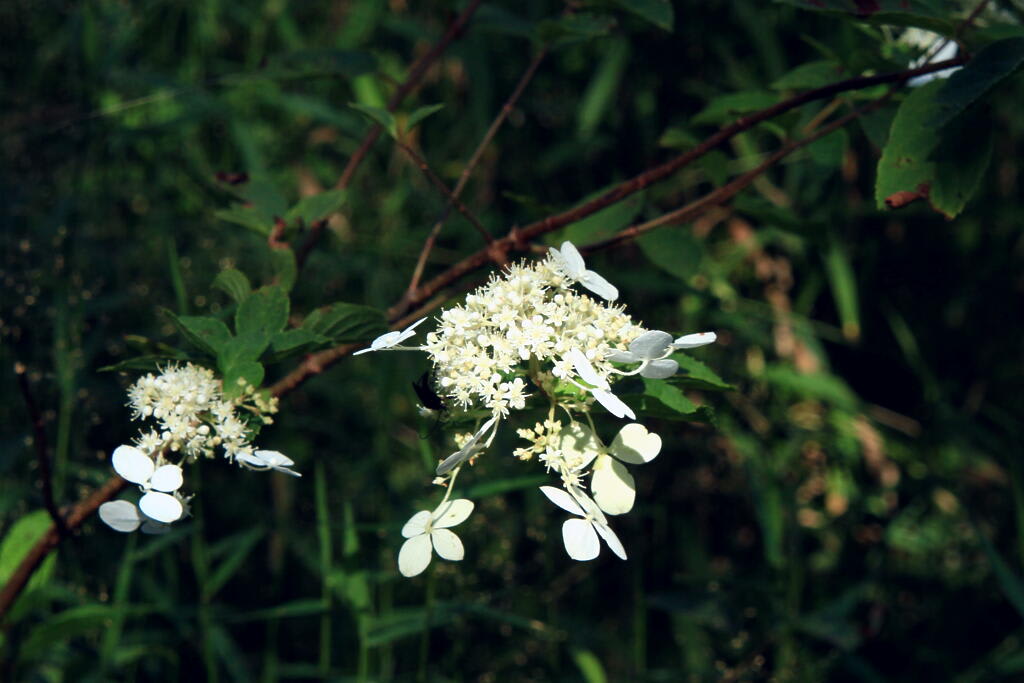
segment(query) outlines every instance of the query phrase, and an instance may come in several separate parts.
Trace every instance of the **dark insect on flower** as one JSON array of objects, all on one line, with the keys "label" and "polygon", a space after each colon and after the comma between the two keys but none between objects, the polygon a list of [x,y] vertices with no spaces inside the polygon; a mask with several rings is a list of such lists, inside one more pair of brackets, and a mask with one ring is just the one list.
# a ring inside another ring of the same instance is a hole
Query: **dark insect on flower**
[{"label": "dark insect on flower", "polygon": [[412,386],[423,406],[431,410],[443,411],[447,408],[440,396],[436,393],[431,385],[431,377],[429,371],[425,371],[417,381],[412,382]]}]

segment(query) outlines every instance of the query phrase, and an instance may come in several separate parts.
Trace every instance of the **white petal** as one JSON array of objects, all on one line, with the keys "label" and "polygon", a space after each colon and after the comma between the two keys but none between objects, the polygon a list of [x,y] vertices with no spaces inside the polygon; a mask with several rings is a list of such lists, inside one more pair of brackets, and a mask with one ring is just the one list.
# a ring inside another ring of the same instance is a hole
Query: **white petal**
[{"label": "white petal", "polygon": [[239,452],[235,454],[235,460],[250,468],[260,470],[265,470],[269,468],[269,466],[263,458],[256,453]]},{"label": "white petal", "polygon": [[116,472],[123,478],[132,483],[141,484],[146,483],[154,471],[155,465],[150,457],[137,448],[131,446],[123,445],[114,450],[112,457],[112,465]]},{"label": "white petal", "polygon": [[181,518],[184,511],[182,504],[175,497],[165,493],[149,492],[142,496],[139,502],[139,509],[148,517],[159,522],[171,523]]},{"label": "white petal", "polygon": [[592,520],[601,524],[607,524],[607,519],[599,506],[581,489],[574,486],[567,487],[569,493],[580,506],[584,512],[584,515]]},{"label": "white petal", "polygon": [[151,535],[161,535],[169,532],[171,528],[170,525],[147,519],[142,525],[140,530],[143,533]]},{"label": "white petal", "polygon": [[678,362],[671,359],[661,359],[650,361],[639,374],[644,377],[655,379],[666,379],[676,374],[679,368]]},{"label": "white petal", "polygon": [[611,528],[606,524],[594,524],[594,527],[604,540],[613,553],[623,560],[627,560],[627,554],[620,540]]},{"label": "white petal", "polygon": [[584,516],[585,512],[571,495],[562,489],[549,486],[543,486],[539,488],[555,505],[573,514]]},{"label": "white petal", "polygon": [[113,529],[122,532],[133,532],[141,525],[142,519],[136,506],[128,501],[119,500],[103,503],[99,508],[98,513],[101,520]]},{"label": "white petal", "polygon": [[398,565],[400,573],[406,577],[413,577],[423,572],[430,563],[432,556],[432,546],[429,536],[422,534],[410,538],[403,543],[398,556]]},{"label": "white petal", "polygon": [[148,488],[158,491],[165,492],[171,492],[175,491],[181,487],[183,483],[183,474],[180,466],[172,464],[168,464],[157,468],[150,478]]},{"label": "white petal", "polygon": [[434,528],[447,528],[455,526],[466,520],[472,512],[475,506],[472,500],[465,499],[451,500],[436,509],[432,514]]},{"label": "white petal", "polygon": [[644,359],[650,359],[659,358],[669,351],[673,341],[671,335],[666,332],[658,330],[651,330],[640,335],[629,344],[629,351]]},{"label": "white petal", "polygon": [[300,477],[303,475],[296,471],[292,470],[285,466],[272,466],[273,470],[283,473],[288,474],[295,477]]},{"label": "white petal", "polygon": [[458,536],[453,532],[447,529],[441,528],[435,528],[430,534],[430,538],[433,545],[434,549],[440,557],[453,561],[461,561],[464,556],[464,548],[462,543]]},{"label": "white petal", "polygon": [[715,342],[717,338],[716,332],[705,332],[703,333],[697,333],[681,336],[674,341],[673,346],[678,349],[683,349],[694,348],[706,345]]},{"label": "white petal", "polygon": [[452,470],[457,466],[470,458],[480,450],[479,442],[487,430],[491,428],[494,424],[497,418],[493,417],[486,421],[470,439],[457,451],[449,456],[439,464],[435,471],[437,475],[442,475]]},{"label": "white petal", "polygon": [[568,555],[573,559],[580,561],[587,561],[596,558],[600,551],[600,542],[593,524],[589,521],[581,519],[569,519],[564,522],[562,528],[563,542]]},{"label": "white petal", "polygon": [[257,457],[262,459],[268,466],[276,468],[282,466],[288,467],[294,465],[294,461],[282,453],[277,451],[267,450],[258,450],[253,454]]},{"label": "white petal", "polygon": [[593,389],[591,392],[595,399],[613,415],[620,418],[627,416],[631,419],[636,419],[635,413],[623,402],[617,397],[609,391],[601,389]]},{"label": "white petal", "polygon": [[565,460],[577,468],[582,468],[590,463],[600,450],[601,445],[593,431],[587,426],[580,422],[571,422],[563,426],[559,433],[559,447]]},{"label": "white petal", "polygon": [[565,240],[559,250],[553,250],[562,263],[569,275],[575,278],[581,277],[585,270],[585,263],[583,257],[571,242]]},{"label": "white petal", "polygon": [[649,432],[644,425],[637,423],[632,423],[623,427],[612,442],[609,450],[614,456],[627,463],[634,464],[641,464],[649,462],[655,458],[660,452],[662,445],[661,437],[655,433]]},{"label": "white petal", "polygon": [[591,270],[587,270],[578,280],[580,284],[600,297],[608,301],[613,301],[617,300],[619,293],[616,287],[603,277],[597,273]]},{"label": "white petal", "polygon": [[424,534],[426,530],[426,526],[431,517],[431,512],[427,510],[423,510],[416,513],[406,522],[401,531],[402,537],[409,538]]},{"label": "white petal", "polygon": [[577,348],[572,348],[568,355],[569,360],[573,363],[574,367],[581,378],[589,384],[601,388],[606,388],[609,386],[607,381],[596,372],[590,362],[582,352]]},{"label": "white petal", "polygon": [[391,331],[378,337],[371,342],[371,350],[378,350],[390,347],[398,343],[401,333],[400,331]]},{"label": "white petal", "polygon": [[595,501],[604,512],[611,515],[617,515],[627,513],[632,509],[635,499],[635,482],[625,466],[620,462],[607,455],[603,455],[595,461],[591,486]]},{"label": "white petal", "polygon": [[618,350],[613,350],[606,356],[606,360],[613,361],[611,362],[628,363],[637,362],[642,360],[630,351]]},{"label": "white petal", "polygon": [[404,341],[406,339],[415,335],[415,328],[425,321],[428,317],[424,317],[413,323],[404,329],[400,334],[398,338],[398,342]]}]

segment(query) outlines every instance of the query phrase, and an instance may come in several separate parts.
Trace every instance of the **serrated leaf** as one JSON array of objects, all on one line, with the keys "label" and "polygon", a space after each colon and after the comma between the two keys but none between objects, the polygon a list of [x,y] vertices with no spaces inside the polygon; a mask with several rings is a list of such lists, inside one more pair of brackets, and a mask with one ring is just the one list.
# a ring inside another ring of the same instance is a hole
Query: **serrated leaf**
[{"label": "serrated leaf", "polygon": [[295,328],[278,333],[271,341],[271,348],[275,353],[291,355],[296,352],[307,348],[329,343],[329,339],[304,328]]},{"label": "serrated leaf", "polygon": [[294,286],[297,277],[298,271],[297,263],[294,251],[288,247],[282,247],[269,249],[272,268],[277,279],[276,283],[288,293]]},{"label": "serrated leaf", "polygon": [[835,62],[830,60],[820,60],[802,64],[775,80],[769,87],[774,90],[799,90],[819,88],[838,80],[842,77],[843,68]]},{"label": "serrated leaf", "polygon": [[235,302],[239,304],[247,298],[251,292],[251,286],[247,277],[241,271],[231,268],[222,271],[216,276],[211,287],[225,291]]},{"label": "serrated leaf", "polygon": [[630,12],[664,30],[671,32],[674,26],[674,11],[670,0],[612,0],[613,4],[625,10]]},{"label": "serrated leaf", "polygon": [[721,377],[702,362],[691,356],[681,353],[675,353],[670,357],[679,363],[680,371],[667,381],[677,386],[698,389],[721,391],[728,391],[735,390],[734,386],[724,381]]},{"label": "serrated leaf", "polygon": [[639,395],[634,394],[621,396],[622,400],[633,409],[639,415],[662,419],[707,422],[711,422],[713,418],[711,409],[706,406],[698,406],[685,396],[680,389],[664,381],[644,378],[643,385],[644,393]]},{"label": "serrated leaf", "polygon": [[1019,68],[1024,61],[1024,37],[1015,37],[998,41],[984,47],[962,68],[946,79],[935,97],[935,113],[929,125],[934,128],[940,128],[950,122],[958,115],[988,92],[992,88]]},{"label": "serrated leaf", "polygon": [[703,249],[702,244],[694,238],[688,227],[669,227],[650,232],[640,237],[637,242],[646,256],[654,265],[686,282],[690,280],[696,272],[701,260]]},{"label": "serrated leaf", "polygon": [[381,311],[367,306],[339,302],[324,308],[318,309],[312,313],[303,321],[302,328],[323,336],[336,343],[361,341],[375,337],[387,331],[386,319]]},{"label": "serrated leaf", "polygon": [[393,138],[397,139],[397,123],[392,113],[382,108],[355,102],[351,102],[349,106],[362,114],[375,123],[381,126]]},{"label": "serrated leaf", "polygon": [[218,355],[218,365],[224,372],[229,367],[243,361],[256,361],[269,346],[271,336],[257,331],[233,337],[223,344]]},{"label": "serrated leaf", "polygon": [[[567,239],[575,244],[584,244],[610,237],[623,228],[627,227],[642,211],[646,200],[646,195],[645,191],[640,191],[566,227],[564,231],[556,238],[551,239],[551,244],[559,244]],[[584,203],[600,196],[605,191],[600,191],[584,199]]]},{"label": "serrated leaf", "polygon": [[303,198],[286,212],[284,219],[289,225],[300,219],[304,225],[308,226],[327,217],[336,212],[343,206],[347,198],[347,191],[342,189],[333,189]]},{"label": "serrated leaf", "polygon": [[287,323],[290,306],[289,298],[283,287],[272,285],[260,289],[254,292],[238,306],[235,317],[235,326],[236,332],[239,336],[250,335],[262,335],[268,340],[276,334],[284,329]]},{"label": "serrated leaf", "polygon": [[991,129],[976,112],[967,112],[939,130],[936,126],[936,95],[946,85],[940,81],[933,81],[917,89],[902,103],[893,121],[888,141],[878,165],[875,193],[879,208],[887,207],[897,209],[919,199],[926,199],[932,207],[949,218],[955,217],[964,207],[978,185],[987,166],[991,152]]},{"label": "serrated leaf", "polygon": [[214,318],[199,316],[178,316],[168,309],[162,309],[162,313],[170,319],[184,339],[195,348],[211,356],[217,356],[220,350],[232,337],[230,331],[224,323]]},{"label": "serrated leaf", "polygon": [[428,105],[418,108],[409,115],[405,123],[405,132],[411,132],[420,123],[426,118],[444,108],[444,104],[440,103],[438,104]]},{"label": "serrated leaf", "polygon": [[696,125],[711,124],[731,121],[741,115],[763,109],[776,104],[779,98],[777,94],[765,91],[756,90],[731,93],[713,98],[703,109],[690,120],[691,124]]},{"label": "serrated leaf", "polygon": [[218,210],[214,212],[214,216],[219,219],[245,227],[259,234],[264,236],[268,235],[274,226],[273,219],[268,219],[264,214],[250,207],[246,207],[241,205],[236,205],[226,209]]}]

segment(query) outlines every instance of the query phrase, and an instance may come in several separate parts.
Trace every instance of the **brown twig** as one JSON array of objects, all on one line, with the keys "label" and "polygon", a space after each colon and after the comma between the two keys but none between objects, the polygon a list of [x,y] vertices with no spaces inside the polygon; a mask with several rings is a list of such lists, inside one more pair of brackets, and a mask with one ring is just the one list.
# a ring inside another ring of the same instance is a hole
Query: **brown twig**
[{"label": "brown twig", "polygon": [[404,301],[404,306],[391,309],[389,313],[392,318],[403,314],[405,309],[414,307],[459,279],[493,261],[495,252],[521,251],[533,239],[577,221],[621,200],[638,191],[663,179],[721,145],[731,138],[761,122],[812,101],[828,98],[842,92],[888,83],[901,83],[913,77],[966,63],[968,56],[958,56],[957,58],[895,73],[849,79],[803,93],[747,116],[738,119],[720,130],[692,149],[664,163],[623,182],[595,199],[563,212],[540,220],[521,228],[513,228],[507,236],[463,259],[426,283]]},{"label": "brown twig", "polygon": [[[16,599],[49,552],[57,546],[61,537],[55,526],[51,526],[43,536],[29,551],[0,591],[0,618],[6,615]],[[65,520],[67,529],[71,531],[76,529],[99,508],[101,504],[111,499],[127,486],[128,482],[115,475],[86,499],[75,506]]]},{"label": "brown twig", "polygon": [[464,205],[444,182],[430,167],[426,160],[409,145],[401,141],[396,141],[396,143],[418,167],[431,184],[444,196],[450,205],[454,205],[460,213],[469,221],[488,244],[494,241],[493,237],[474,214]]},{"label": "brown twig", "polygon": [[34,432],[34,442],[39,472],[44,506],[53,521],[55,528],[61,536],[66,535],[68,531],[64,520],[54,500],[50,462],[48,451],[48,441],[43,417],[35,400],[28,379],[26,366],[16,361],[14,369],[17,380]]},{"label": "brown twig", "polygon": [[508,99],[502,107],[466,164],[452,193],[452,198],[445,207],[436,221],[423,245],[403,300],[411,296],[419,286],[427,261],[452,207],[453,202],[457,201],[486,149],[512,110],[546,55],[546,49],[542,48],[533,58]]},{"label": "brown twig", "polygon": [[[411,91],[416,88],[429,68],[462,32],[481,4],[482,0],[471,0],[436,44],[413,63],[407,77],[397,89],[387,103],[387,110],[393,112]],[[374,125],[366,134],[357,149],[349,159],[339,179],[335,185],[335,189],[345,189],[349,186],[356,171],[382,132],[380,125]],[[318,241],[326,223],[321,223],[312,226],[305,240],[296,251],[296,266],[300,269]]]},{"label": "brown twig", "polygon": [[720,205],[733,197],[749,185],[759,176],[789,154],[837,130],[856,118],[879,107],[892,96],[892,92],[839,118],[801,139],[789,141],[767,157],[761,164],[697,200],[657,218],[625,228],[609,238],[580,247],[581,251],[585,253],[607,248],[635,238],[656,228],[667,225],[689,222],[712,207]]},{"label": "brown twig", "polygon": [[[445,299],[439,294],[449,285],[490,262],[498,252],[524,251],[528,248],[529,240],[587,216],[665,177],[682,166],[726,141],[730,137],[766,119],[808,102],[832,96],[840,92],[886,83],[901,83],[912,77],[962,64],[969,60],[966,55],[955,59],[887,75],[854,78],[804,93],[747,117],[742,118],[683,155],[628,180],[593,201],[522,228],[513,227],[508,235],[457,263],[418,289],[415,298],[389,316],[393,328],[400,328],[439,307]],[[4,616],[47,554],[59,543],[60,537],[55,526],[51,526],[45,535],[29,552],[0,592],[0,620]],[[347,344],[309,355],[302,363],[271,387],[272,394],[281,398],[358,348],[358,344]],[[126,481],[115,475],[83,502],[76,505],[67,519],[68,530],[74,530],[103,503],[111,499],[127,485]],[[851,120],[852,113],[814,134],[819,137],[830,132],[838,122]],[[805,139],[792,144],[807,144],[811,140]],[[677,221],[685,207],[675,212]],[[480,2],[474,2],[466,10],[473,9]],[[771,156],[778,156],[785,146]]]}]

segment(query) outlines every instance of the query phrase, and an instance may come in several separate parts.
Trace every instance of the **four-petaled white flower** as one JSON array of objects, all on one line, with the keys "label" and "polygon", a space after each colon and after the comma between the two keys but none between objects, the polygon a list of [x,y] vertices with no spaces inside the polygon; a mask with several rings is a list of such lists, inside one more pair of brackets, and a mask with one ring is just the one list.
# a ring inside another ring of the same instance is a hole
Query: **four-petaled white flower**
[{"label": "four-petaled white flower", "polygon": [[399,552],[398,561],[399,571],[403,576],[412,577],[424,571],[431,561],[433,551],[446,560],[459,561],[464,558],[464,548],[458,536],[448,529],[465,521],[474,509],[474,503],[467,499],[457,499],[444,502],[433,511],[423,510],[412,516],[403,527],[401,533],[406,539]]},{"label": "four-petaled white flower", "polygon": [[[482,447],[479,443],[482,438],[489,429],[496,424],[497,418],[492,417],[483,424],[469,439],[459,450],[449,456],[439,464],[436,470],[436,475],[443,475],[447,473],[476,454],[490,443],[490,439]],[[491,439],[496,432],[496,427],[491,436]]]},{"label": "four-petaled white flower", "polygon": [[606,518],[598,506],[581,491],[574,490],[572,494],[562,489],[543,485],[540,489],[556,506],[582,518],[566,520],[563,524],[562,532],[565,549],[571,558],[580,561],[587,561],[596,558],[600,551],[599,535],[617,556],[623,560],[627,559],[625,549],[614,531],[608,526]]},{"label": "four-petaled white flower", "polygon": [[123,445],[114,450],[112,457],[113,468],[119,475],[130,482],[137,484],[145,491],[138,504],[143,514],[157,522],[170,523],[181,518],[184,512],[182,502],[172,494],[183,485],[182,469],[177,465],[168,464],[158,467],[150,457],[140,450],[131,446]]},{"label": "four-petaled white flower", "polygon": [[294,465],[294,461],[278,451],[264,450],[258,450],[251,453],[245,452],[240,452],[235,455],[236,460],[243,465],[251,469],[260,470],[273,470],[291,475],[297,477],[302,477],[301,473],[288,469]]},{"label": "four-petaled white flower", "polygon": [[396,347],[403,341],[408,338],[414,336],[416,327],[422,323],[428,318],[424,317],[410,325],[402,331],[393,331],[383,334],[372,341],[370,347],[363,349],[352,354],[354,356],[374,351],[378,351]]},{"label": "four-petaled white flower", "polygon": [[644,464],[654,459],[660,451],[662,444],[660,436],[647,430],[643,424],[632,423],[623,427],[613,441],[606,453],[601,454],[594,460],[591,488],[595,502],[606,514],[615,515],[627,513],[632,509],[635,499],[635,481],[623,463],[634,464]]},{"label": "four-petaled white flower", "polygon": [[559,250],[551,246],[550,251],[555,257],[557,262],[570,278],[607,301],[614,301],[619,297],[617,288],[596,272],[586,269],[584,259],[575,246],[570,241],[564,241]]},{"label": "four-petaled white flower", "polygon": [[658,330],[652,330],[642,334],[630,343],[627,351],[615,350],[609,354],[608,359],[614,362],[626,363],[641,362],[640,368],[636,371],[642,376],[654,379],[665,379],[675,374],[679,367],[677,361],[667,358],[673,350],[673,340],[671,335],[666,332]]},{"label": "four-petaled white flower", "polygon": [[580,377],[591,386],[587,387],[580,386],[590,392],[599,403],[615,416],[620,418],[626,416],[635,420],[635,414],[632,409],[612,393],[608,381],[596,372],[588,359],[579,349],[575,348],[569,352],[569,358]]}]

